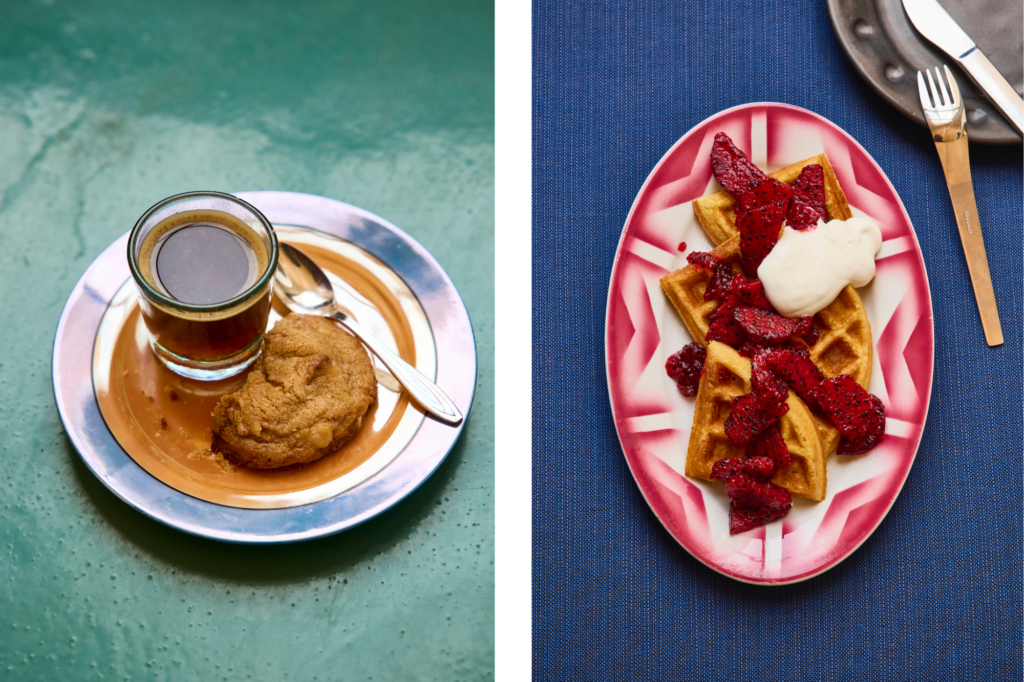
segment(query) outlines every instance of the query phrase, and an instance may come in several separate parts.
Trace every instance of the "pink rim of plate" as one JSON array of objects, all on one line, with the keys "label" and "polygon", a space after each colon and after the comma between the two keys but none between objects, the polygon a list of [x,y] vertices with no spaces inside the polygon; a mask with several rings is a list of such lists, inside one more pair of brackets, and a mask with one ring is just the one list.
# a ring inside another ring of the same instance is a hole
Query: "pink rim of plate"
[{"label": "pink rim of plate", "polygon": [[[819,115],[789,104],[753,103],[732,108],[709,117],[684,135],[655,166],[637,195],[623,229],[610,280],[606,322],[606,365],[611,409],[626,461],[649,506],[671,535],[698,560],[719,573],[746,583],[780,585],[806,580],[832,568],[856,550],[883,521],[906,480],[920,442],[928,410],[933,372],[934,334],[927,273],[913,226],[897,193],[877,163],[848,133]],[[685,253],[713,247],[696,224],[689,202],[719,189],[712,176],[708,157],[715,133],[726,132],[761,168],[775,169],[825,151],[853,210],[876,220],[884,237],[875,282],[860,290],[871,323],[876,351],[870,390],[884,401],[887,417],[885,442],[870,452],[855,457],[828,456],[828,494],[820,504],[797,499],[788,517],[767,526],[730,537],[724,486],[688,478],[682,474],[695,399],[682,397],[663,369],[666,358],[691,339],[676,311],[661,292],[659,278],[685,264]]]}]

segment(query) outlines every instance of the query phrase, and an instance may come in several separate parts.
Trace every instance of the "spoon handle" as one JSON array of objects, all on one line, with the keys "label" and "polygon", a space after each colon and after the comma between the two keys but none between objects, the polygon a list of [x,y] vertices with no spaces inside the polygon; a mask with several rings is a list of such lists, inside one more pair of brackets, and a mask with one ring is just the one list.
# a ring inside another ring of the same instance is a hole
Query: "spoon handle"
[{"label": "spoon handle", "polygon": [[448,423],[456,424],[462,421],[463,416],[453,402],[439,387],[386,346],[350,317],[337,310],[331,317],[339,322],[358,338],[379,358],[392,374],[421,406],[436,417]]}]

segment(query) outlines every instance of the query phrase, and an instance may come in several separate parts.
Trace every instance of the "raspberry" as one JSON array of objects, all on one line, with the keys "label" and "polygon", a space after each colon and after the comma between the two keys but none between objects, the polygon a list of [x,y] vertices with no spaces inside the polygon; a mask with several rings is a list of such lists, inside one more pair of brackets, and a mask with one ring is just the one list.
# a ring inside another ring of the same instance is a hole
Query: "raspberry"
[{"label": "raspberry", "polygon": [[665,366],[668,376],[675,381],[680,392],[685,396],[692,397],[696,395],[706,356],[706,349],[700,344],[695,342],[686,345],[678,352],[669,357]]}]

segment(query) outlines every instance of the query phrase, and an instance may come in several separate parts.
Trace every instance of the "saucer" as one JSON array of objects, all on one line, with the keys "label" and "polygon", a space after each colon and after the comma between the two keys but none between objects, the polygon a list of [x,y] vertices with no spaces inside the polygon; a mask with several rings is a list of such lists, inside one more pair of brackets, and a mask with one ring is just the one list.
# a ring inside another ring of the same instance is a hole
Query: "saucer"
[{"label": "saucer", "polygon": [[[439,465],[454,444],[465,422],[451,427],[429,417],[400,391],[384,367],[376,361],[379,396],[358,436],[338,451],[312,463],[271,471],[255,471],[236,466],[210,452],[210,412],[221,395],[238,389],[245,377],[204,383],[179,377],[159,364],[149,349],[126,259],[127,238],[125,234],[96,259],[75,287],[63,311],[55,339],[53,372],[55,396],[64,427],[84,462],[111,491],[137,510],[172,527],[204,537],[244,543],[279,543],[319,537],[344,530],[379,514],[416,489]],[[393,225],[361,209],[326,198],[288,192],[249,192],[237,194],[263,212],[275,227],[281,241],[302,247],[329,275],[344,309],[440,386],[468,416],[476,380],[475,344],[465,306],[447,275],[425,249]],[[288,310],[276,299],[268,329]],[[96,339],[92,349],[82,339]]]}]

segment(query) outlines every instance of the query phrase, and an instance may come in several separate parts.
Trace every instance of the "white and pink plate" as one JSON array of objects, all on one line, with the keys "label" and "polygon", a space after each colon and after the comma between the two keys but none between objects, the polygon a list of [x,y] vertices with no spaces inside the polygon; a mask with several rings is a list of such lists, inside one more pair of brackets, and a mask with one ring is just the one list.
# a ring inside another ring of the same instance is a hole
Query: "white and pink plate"
[{"label": "white and pink plate", "polygon": [[[934,339],[931,301],[925,267],[913,226],[895,190],[877,163],[849,134],[817,114],[786,104],[758,103],[735,107],[711,116],[684,135],[655,166],[637,196],[625,224],[612,269],[606,318],[606,360],[611,408],[625,458],[649,506],[671,535],[700,562],[733,579],[756,584],[784,584],[802,581],[830,569],[855,551],[882,522],[905,482],[919,445],[928,409],[933,371]],[[796,498],[786,518],[732,537],[728,529],[728,499],[722,485],[683,476],[695,399],[683,397],[664,371],[665,360],[693,339],[659,286],[660,277],[686,265],[686,253],[714,248],[693,215],[692,200],[721,190],[710,170],[710,151],[715,133],[724,132],[762,169],[771,170],[826,152],[854,213],[874,219],[884,236],[874,282],[859,290],[871,325],[875,350],[870,389],[886,405],[886,438],[880,446],[858,456],[827,456],[827,498],[818,503]]]}]

